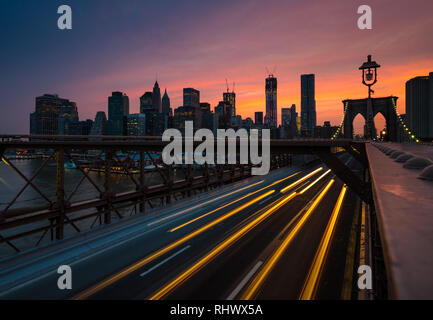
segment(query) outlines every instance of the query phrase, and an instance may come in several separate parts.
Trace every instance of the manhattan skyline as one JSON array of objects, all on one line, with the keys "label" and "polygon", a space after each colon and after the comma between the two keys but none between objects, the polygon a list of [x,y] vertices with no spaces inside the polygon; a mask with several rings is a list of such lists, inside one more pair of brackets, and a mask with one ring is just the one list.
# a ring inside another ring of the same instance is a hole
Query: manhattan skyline
[{"label": "manhattan skyline", "polygon": [[339,124],[343,111],[342,99],[364,98],[367,94],[357,69],[367,54],[372,53],[382,65],[375,96],[399,95],[398,110],[404,114],[405,82],[415,76],[426,74],[433,67],[432,42],[428,41],[433,24],[429,16],[433,8],[431,1],[417,0],[415,5],[406,1],[383,1],[379,4],[371,4],[373,11],[373,30],[359,30],[356,25],[358,1],[317,3],[310,1],[242,1],[210,3],[201,3],[197,1],[153,3],[130,1],[127,6],[112,2],[109,7],[101,2],[70,1],[73,11],[73,30],[64,32],[56,28],[58,0],[46,3],[6,2],[1,4],[1,35],[8,45],[0,54],[4,72],[0,78],[2,119],[0,121],[1,133],[28,133],[28,114],[33,110],[35,97],[47,93],[56,93],[77,103],[81,120],[94,119],[96,111],[107,111],[107,97],[117,90],[124,92],[130,97],[130,113],[139,113],[139,98],[157,79],[163,92],[166,87],[173,109],[182,106],[182,88],[191,87],[200,90],[202,99],[215,107],[226,88],[225,78],[236,83],[236,112],[244,117],[254,118],[254,112],[265,111],[264,81],[267,75],[266,69],[276,68],[275,76],[278,80],[278,112],[295,104],[300,111],[300,74],[316,74],[316,108],[318,126],[328,120],[334,125]]}]

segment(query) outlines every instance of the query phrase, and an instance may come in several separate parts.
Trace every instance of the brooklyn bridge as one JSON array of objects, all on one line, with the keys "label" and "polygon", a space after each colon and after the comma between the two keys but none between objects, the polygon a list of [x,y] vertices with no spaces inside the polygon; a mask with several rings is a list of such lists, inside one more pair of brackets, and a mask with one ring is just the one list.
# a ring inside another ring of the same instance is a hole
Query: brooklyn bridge
[{"label": "brooklyn bridge", "polygon": [[[167,143],[160,138],[37,136],[3,135],[0,144],[1,162],[0,261],[0,295],[2,299],[303,299],[346,299],[431,298],[432,280],[424,275],[429,273],[433,262],[432,237],[433,221],[429,213],[433,207],[432,190],[433,150],[430,144],[343,139],[299,139],[270,141],[270,173],[264,176],[251,176],[252,164],[240,164],[238,151],[236,164],[195,164],[165,165],[160,153]],[[73,273],[73,287],[69,290],[58,290],[58,267],[69,265]],[[391,98],[378,104],[392,112],[393,105]],[[350,118],[346,102],[344,117]],[[341,130],[348,128],[342,120]]]}]

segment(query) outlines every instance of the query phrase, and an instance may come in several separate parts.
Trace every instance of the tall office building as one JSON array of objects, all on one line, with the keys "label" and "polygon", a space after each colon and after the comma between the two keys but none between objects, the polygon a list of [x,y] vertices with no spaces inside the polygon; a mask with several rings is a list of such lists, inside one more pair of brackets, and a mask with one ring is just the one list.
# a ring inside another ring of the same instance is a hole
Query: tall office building
[{"label": "tall office building", "polygon": [[291,108],[282,108],[281,111],[281,126],[289,126],[291,121]]},{"label": "tall office building", "polygon": [[95,136],[107,135],[107,120],[106,115],[104,111],[98,111],[96,114],[94,122],[90,132],[90,135]]},{"label": "tall office building", "polygon": [[140,113],[145,115],[145,131],[146,135],[153,136],[158,136],[162,135],[164,130],[168,128],[168,121],[171,110],[170,105],[170,100],[166,92],[165,93],[163,99],[161,100],[158,83],[156,82],[154,87],[153,92],[145,92],[140,98]]},{"label": "tall office building", "polygon": [[218,106],[215,107],[215,116],[217,117],[218,121],[218,128],[222,129],[226,129],[231,127],[232,119],[232,112],[231,105],[224,101],[220,101],[218,105]]},{"label": "tall office building", "polygon": [[156,81],[153,88],[152,99],[153,109],[160,113],[162,112],[162,108],[161,95],[159,85],[157,81]]},{"label": "tall office building", "polygon": [[145,136],[146,134],[146,118],[145,114],[139,113],[137,114],[129,114],[127,117],[127,135],[130,136]]},{"label": "tall office building", "polygon": [[173,114],[172,113],[170,103],[170,99],[167,93],[167,91],[166,89],[162,98],[162,113],[169,115]]},{"label": "tall office building", "polygon": [[78,112],[75,103],[70,103],[70,102],[66,100],[65,99],[60,107],[58,118],[58,135],[72,135],[74,134],[73,129],[74,124],[76,124],[79,120]]},{"label": "tall office building", "polygon": [[35,106],[35,111],[30,116],[30,134],[35,135],[70,135],[70,125],[78,121],[78,113],[76,103],[69,100],[61,98],[57,95],[49,94],[45,94],[42,96],[36,97]]},{"label": "tall office building", "polygon": [[192,88],[184,88],[183,91],[183,107],[189,107],[186,109],[190,109],[190,107],[194,108],[194,128],[200,128],[201,126],[201,120],[200,99],[200,91],[197,90]]},{"label": "tall office building", "polygon": [[200,107],[200,91],[197,90],[192,88],[184,88],[183,91],[183,106],[190,106],[198,108]]},{"label": "tall office building", "polygon": [[293,103],[290,108],[282,108],[281,123],[281,128],[282,132],[281,137],[287,139],[291,139],[296,136],[297,136],[298,132],[297,127],[297,116],[296,107]]},{"label": "tall office building", "polygon": [[408,122],[407,124],[411,130],[416,134],[419,139],[430,141],[433,137],[433,72],[430,72],[429,76],[421,76],[413,78],[406,82],[406,114]]},{"label": "tall office building", "polygon": [[211,111],[210,108],[210,104],[206,102],[202,102],[201,104],[200,102],[200,109],[202,113],[210,112]]},{"label": "tall office building", "polygon": [[197,114],[198,109],[192,106],[180,106],[174,110],[173,124],[175,128],[179,130],[183,133],[185,133],[185,122],[188,121],[193,121],[194,123],[194,129],[199,129],[196,127],[197,119]]},{"label": "tall office building", "polygon": [[[293,132],[293,136],[299,135],[298,134],[300,125],[299,120],[301,119],[298,117],[298,113],[296,111],[296,105],[294,104],[293,103],[290,109],[291,115],[290,124],[292,134]],[[298,124],[299,123],[299,126]]]},{"label": "tall office building", "polygon": [[210,104],[206,102],[202,102],[201,104],[200,102],[201,118],[201,128],[206,128],[210,130],[215,133],[218,128],[217,116],[214,115],[211,111]]},{"label": "tall office building", "polygon": [[265,87],[266,101],[266,107],[265,124],[269,125],[269,127],[277,127],[277,80],[273,75],[269,75],[266,79]]},{"label": "tall office building", "polygon": [[149,111],[153,111],[153,101],[152,103],[153,92],[145,92],[140,98],[140,113],[145,113]]},{"label": "tall office building", "polygon": [[225,105],[229,105],[231,110],[231,116],[234,117],[236,116],[235,102],[236,98],[236,94],[233,92],[228,92],[228,91],[223,93],[223,101],[227,104]]},{"label": "tall office building", "polygon": [[315,89],[315,74],[307,74],[305,75],[301,75],[301,131],[304,136],[312,136],[316,125],[316,112]]},{"label": "tall office building", "polygon": [[121,92],[112,92],[112,96],[108,97],[108,135],[120,136],[127,134],[127,126],[126,124],[127,116],[129,113],[129,99],[127,95]]},{"label": "tall office building", "polygon": [[255,124],[258,125],[263,125],[263,112],[255,112]]}]

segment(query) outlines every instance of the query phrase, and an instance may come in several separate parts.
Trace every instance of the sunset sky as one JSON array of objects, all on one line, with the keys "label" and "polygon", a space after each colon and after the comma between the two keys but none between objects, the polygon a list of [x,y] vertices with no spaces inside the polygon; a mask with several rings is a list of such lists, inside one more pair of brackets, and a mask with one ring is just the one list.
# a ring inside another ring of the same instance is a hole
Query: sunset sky
[{"label": "sunset sky", "polygon": [[[394,95],[399,96],[398,109],[404,114],[405,82],[412,77],[433,72],[433,0],[369,0],[365,1],[345,0],[198,0],[155,0],[33,1],[1,0],[0,5],[0,33],[1,37],[0,64],[0,133],[28,133],[30,112],[34,111],[35,97],[47,93],[54,93],[77,102],[80,120],[93,119],[97,110],[107,111],[107,97],[115,90],[124,91],[130,98],[130,113],[139,112],[139,97],[146,91],[150,91],[156,78],[163,91],[166,87],[174,109],[182,104],[182,87],[193,87],[201,91],[201,102],[209,102],[213,107],[222,99],[226,77],[231,87],[235,81],[237,113],[245,117],[253,117],[255,111],[265,111],[265,86],[266,68],[276,70],[275,75],[278,79],[278,121],[280,121],[280,109],[295,103],[300,113],[300,74],[316,73],[316,100],[318,125],[329,119],[334,126],[341,122],[344,98],[364,98],[368,92],[361,82],[359,67],[369,53],[382,66],[379,70],[379,82],[374,88],[376,97]],[[72,7],[73,29],[68,32],[57,29],[57,6],[67,4]],[[373,12],[373,30],[359,30],[357,26],[357,7],[363,4],[371,5]]]}]

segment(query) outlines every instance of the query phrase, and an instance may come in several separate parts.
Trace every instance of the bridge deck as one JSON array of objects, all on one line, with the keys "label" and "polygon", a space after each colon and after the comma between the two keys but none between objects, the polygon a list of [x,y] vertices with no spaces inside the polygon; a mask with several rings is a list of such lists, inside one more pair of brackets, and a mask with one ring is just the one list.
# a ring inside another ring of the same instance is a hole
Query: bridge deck
[{"label": "bridge deck", "polygon": [[[433,279],[431,275],[433,263],[433,182],[417,179],[421,171],[405,169],[402,164],[394,161],[372,145],[367,144],[366,149],[369,162],[373,188],[373,193],[387,270],[389,275],[389,285],[391,298],[408,299],[433,299]],[[393,149],[400,149],[422,156],[432,156],[433,147],[425,146],[410,146],[391,144]]]}]

